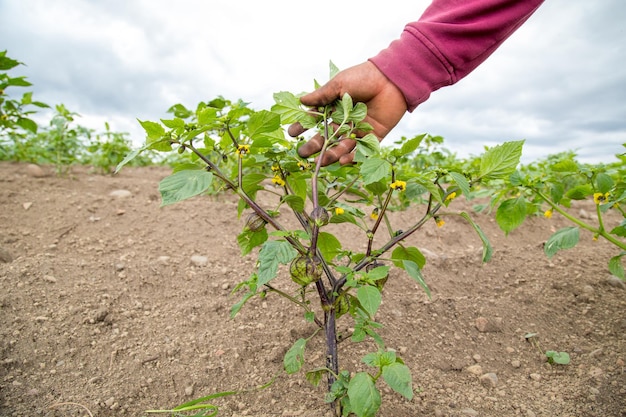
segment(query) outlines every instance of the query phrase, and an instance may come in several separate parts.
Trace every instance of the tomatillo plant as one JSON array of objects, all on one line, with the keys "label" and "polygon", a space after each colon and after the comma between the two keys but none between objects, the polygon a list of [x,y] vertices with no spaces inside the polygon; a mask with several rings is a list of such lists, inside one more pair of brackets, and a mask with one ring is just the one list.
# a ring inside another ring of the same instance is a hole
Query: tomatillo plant
[{"label": "tomatillo plant", "polygon": [[[254,111],[243,101],[234,102],[221,98],[199,103],[194,112],[179,104],[169,108],[174,117],[157,121],[139,121],[148,135],[145,146],[129,154],[118,169],[144,151],[179,152],[185,159],[159,186],[164,206],[218,189],[238,195],[237,216],[245,215],[245,225],[237,238],[242,256],[258,250],[256,267],[249,277],[235,287],[242,297],[231,309],[231,316],[235,316],[250,299],[272,293],[285,298],[304,313],[302,318],[319,326],[314,335],[296,340],[284,356],[284,370],[291,375],[303,368],[307,342],[318,333],[324,336],[326,343],[325,363],[305,374],[314,385],[326,377],[328,392],[325,398],[337,415],[374,416],[382,404],[378,385],[383,380],[392,390],[411,401],[413,394],[411,371],[396,353],[386,349],[378,330],[383,326],[374,320],[382,300],[382,293],[392,267],[401,269],[430,295],[422,270],[427,260],[417,247],[406,245],[407,239],[428,222],[443,224],[442,217],[456,215],[466,220],[475,230],[483,243],[483,260],[488,262],[493,252],[488,240],[468,213],[448,211],[456,196],[470,197],[475,184],[505,178],[515,170],[521,155],[522,141],[506,143],[487,150],[479,164],[466,171],[439,166],[416,170],[406,163],[428,135],[401,140],[394,149],[381,149],[378,139],[370,133],[358,138],[357,133],[372,131],[364,120],[367,109],[363,103],[355,103],[348,94],[332,105],[315,109],[304,108],[296,95],[288,92],[274,94],[276,104],[269,110]],[[322,167],[297,155],[297,148],[301,142],[285,138],[284,126],[297,122],[324,138],[321,154],[334,146],[345,136],[356,139],[355,165]],[[373,341],[374,350],[361,361],[374,370],[352,373],[340,367],[337,325],[339,319],[352,320],[351,342]],[[398,230],[388,215],[393,206],[406,206],[408,202],[424,202],[422,211],[405,230]],[[329,225],[339,223],[351,225],[364,242],[362,251],[350,250]],[[280,286],[274,281],[281,265],[287,266],[293,283]],[[287,228],[278,211],[285,207],[297,228]],[[257,198],[262,192],[273,198],[273,203],[264,206]]]}]

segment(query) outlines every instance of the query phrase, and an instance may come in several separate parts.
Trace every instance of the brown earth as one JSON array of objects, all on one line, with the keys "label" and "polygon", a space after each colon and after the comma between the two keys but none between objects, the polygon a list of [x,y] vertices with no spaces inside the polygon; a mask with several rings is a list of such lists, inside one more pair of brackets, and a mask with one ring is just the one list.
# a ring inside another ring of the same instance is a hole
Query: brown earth
[{"label": "brown earth", "polygon": [[[161,209],[157,183],[170,172],[164,168],[125,168],[118,176],[100,176],[76,167],[70,177],[40,176],[25,165],[1,163],[0,176],[0,416],[145,416],[145,410],[171,407],[218,391],[247,390],[239,395],[212,400],[220,409],[220,416],[329,416],[329,408],[324,402],[325,383],[316,388],[306,381],[303,372],[287,377],[282,370],[282,356],[298,337],[308,337],[315,329],[296,308],[275,295],[252,299],[235,319],[229,319],[229,310],[242,294],[231,295],[233,288],[254,270],[253,256],[241,258],[236,240],[243,222],[235,217],[236,199],[229,195],[195,199]],[[404,274],[393,269],[377,319],[388,348],[395,349],[411,369],[416,396],[410,402],[384,387],[380,416],[545,416],[626,416],[625,286],[609,278],[607,262],[618,250],[583,231],[579,245],[548,260],[541,247],[554,230],[569,225],[564,218],[533,218],[506,238],[489,214],[472,214],[491,240],[496,252],[491,262],[481,265],[481,240],[462,219],[450,216],[440,230],[430,223],[415,235],[411,243],[423,249],[429,261],[423,271],[434,296],[429,300],[417,284]],[[366,369],[359,358],[377,348],[370,342],[355,344],[348,340],[340,344],[340,366],[353,371]],[[570,352],[570,365],[550,365],[524,335],[537,332],[541,349]],[[323,339],[318,335],[307,345],[305,369],[323,366]],[[346,242],[361,241],[362,236],[346,226],[334,228]],[[274,285],[291,293],[296,289],[282,270]],[[417,214],[419,207],[392,215],[392,221],[401,223]],[[584,202],[571,209],[576,214],[594,213],[593,202]],[[480,377],[490,372],[498,376],[494,387]],[[192,255],[207,256],[208,265],[192,263]],[[338,327],[346,334],[351,322],[342,319]],[[276,376],[274,383],[265,389],[253,389]],[[128,196],[112,197],[114,190],[129,190]]]}]

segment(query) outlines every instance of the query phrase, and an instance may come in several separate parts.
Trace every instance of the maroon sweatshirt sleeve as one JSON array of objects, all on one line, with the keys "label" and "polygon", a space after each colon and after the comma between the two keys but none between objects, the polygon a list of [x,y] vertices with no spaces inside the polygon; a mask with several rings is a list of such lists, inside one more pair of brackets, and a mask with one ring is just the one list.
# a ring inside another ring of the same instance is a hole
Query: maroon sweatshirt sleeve
[{"label": "maroon sweatshirt sleeve", "polygon": [[421,103],[427,100],[432,92],[444,86],[452,85],[467,75],[491,55],[516,29],[522,25],[543,2],[543,0],[434,0],[417,22],[409,23],[399,39],[394,41],[370,61],[402,91],[406,99],[408,110],[412,111]]}]

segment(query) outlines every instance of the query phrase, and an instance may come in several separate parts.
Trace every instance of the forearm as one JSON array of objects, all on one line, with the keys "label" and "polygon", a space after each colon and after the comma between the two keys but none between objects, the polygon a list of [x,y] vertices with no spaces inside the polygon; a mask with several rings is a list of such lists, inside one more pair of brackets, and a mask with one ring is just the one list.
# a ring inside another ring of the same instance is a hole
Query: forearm
[{"label": "forearm", "polygon": [[543,2],[543,0],[434,0],[417,22],[409,23],[399,39],[369,60],[402,91],[407,102],[407,107],[411,112],[421,103],[427,100],[432,92],[442,87],[453,84],[467,75],[485,60],[518,28],[522,25]]}]

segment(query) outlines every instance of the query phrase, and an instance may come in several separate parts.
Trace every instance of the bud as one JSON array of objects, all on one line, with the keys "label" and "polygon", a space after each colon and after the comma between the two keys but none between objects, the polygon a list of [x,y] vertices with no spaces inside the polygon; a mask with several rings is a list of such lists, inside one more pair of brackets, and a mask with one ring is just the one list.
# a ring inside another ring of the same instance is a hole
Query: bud
[{"label": "bud", "polygon": [[252,212],[247,218],[246,223],[244,227],[244,231],[249,231],[256,232],[260,230],[265,227],[266,221],[260,216],[256,212]]},{"label": "bud", "polygon": [[317,281],[321,278],[323,271],[322,265],[319,259],[310,257],[306,255],[301,255],[292,261],[290,268],[291,279],[297,284],[304,287],[313,282]]},{"label": "bud", "polygon": [[311,217],[315,224],[319,227],[321,227],[327,225],[329,221],[329,216],[330,218],[328,211],[323,207],[317,207],[311,212]]}]

